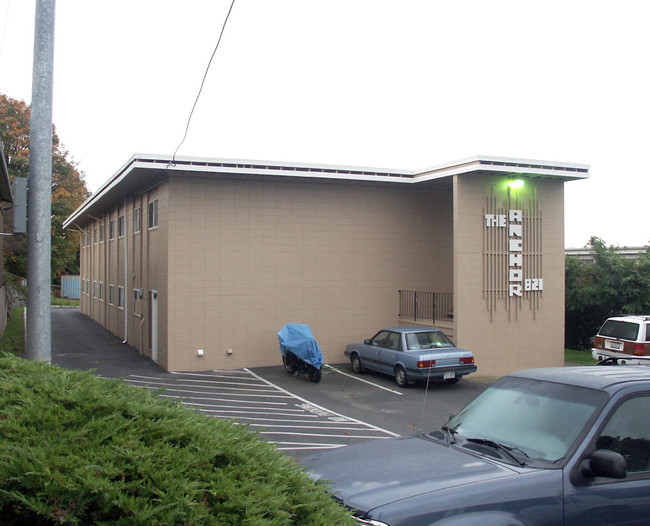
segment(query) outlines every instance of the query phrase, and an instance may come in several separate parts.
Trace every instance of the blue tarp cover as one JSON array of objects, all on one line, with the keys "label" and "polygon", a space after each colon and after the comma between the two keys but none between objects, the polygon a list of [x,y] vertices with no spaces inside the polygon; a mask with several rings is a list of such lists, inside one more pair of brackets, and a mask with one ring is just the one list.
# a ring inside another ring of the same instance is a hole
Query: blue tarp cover
[{"label": "blue tarp cover", "polygon": [[320,348],[313,336],[309,325],[293,323],[288,323],[277,332],[280,345],[280,350],[283,356],[288,348],[295,355],[318,369],[322,368],[323,356]]}]

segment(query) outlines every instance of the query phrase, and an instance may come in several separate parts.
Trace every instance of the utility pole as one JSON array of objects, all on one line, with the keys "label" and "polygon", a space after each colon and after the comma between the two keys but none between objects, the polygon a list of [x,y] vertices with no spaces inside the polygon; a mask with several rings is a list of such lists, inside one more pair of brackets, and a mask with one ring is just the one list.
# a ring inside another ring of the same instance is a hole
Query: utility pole
[{"label": "utility pole", "polygon": [[36,5],[31,113],[30,126],[29,182],[28,203],[27,302],[26,356],[30,360],[51,363],[51,192],[52,170],[52,116],[55,0],[37,0]]}]

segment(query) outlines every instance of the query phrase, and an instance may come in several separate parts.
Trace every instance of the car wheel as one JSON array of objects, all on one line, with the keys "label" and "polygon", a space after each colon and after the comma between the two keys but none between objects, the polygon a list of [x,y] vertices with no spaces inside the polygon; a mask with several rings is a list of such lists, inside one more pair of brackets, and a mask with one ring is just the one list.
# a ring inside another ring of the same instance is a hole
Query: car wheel
[{"label": "car wheel", "polygon": [[321,379],[321,370],[309,365],[308,370],[308,376],[311,382],[318,383]]},{"label": "car wheel", "polygon": [[454,377],[456,378],[451,378],[444,380],[449,384],[455,384],[459,382],[460,381],[460,377]]},{"label": "car wheel", "polygon": [[293,374],[297,369],[295,359],[292,353],[288,349],[283,356],[283,364],[285,368],[289,373]]},{"label": "car wheel", "polygon": [[363,373],[365,369],[358,355],[356,354],[352,354],[351,359],[351,364],[352,368],[355,373],[359,374]]},{"label": "car wheel", "polygon": [[402,366],[397,366],[395,370],[395,380],[398,386],[401,387],[407,387],[408,385],[408,379],[407,374],[405,370]]}]

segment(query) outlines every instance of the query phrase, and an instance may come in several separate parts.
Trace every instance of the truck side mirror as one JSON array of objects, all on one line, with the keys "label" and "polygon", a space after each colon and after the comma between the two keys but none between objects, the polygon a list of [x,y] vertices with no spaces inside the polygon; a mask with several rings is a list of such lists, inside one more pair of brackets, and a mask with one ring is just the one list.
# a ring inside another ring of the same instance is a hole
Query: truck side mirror
[{"label": "truck side mirror", "polygon": [[582,462],[581,467],[582,475],[586,477],[601,477],[621,479],[626,477],[626,461],[622,455],[613,451],[605,449],[598,449]]}]

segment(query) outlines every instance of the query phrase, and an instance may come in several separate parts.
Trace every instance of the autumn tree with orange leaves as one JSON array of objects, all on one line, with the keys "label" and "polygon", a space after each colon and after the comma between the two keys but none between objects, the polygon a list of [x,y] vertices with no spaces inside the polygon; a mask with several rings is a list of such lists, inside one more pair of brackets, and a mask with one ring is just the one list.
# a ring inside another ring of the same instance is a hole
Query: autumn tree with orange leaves
[{"label": "autumn tree with orange leaves", "polygon": [[[77,170],[76,163],[71,160],[69,152],[62,147],[53,128],[52,191],[52,279],[58,278],[61,274],[79,274],[79,233],[63,229],[62,223],[90,194],[83,179],[83,175]],[[29,141],[30,109],[24,101],[18,101],[0,93],[0,137],[2,141],[12,184],[15,177],[29,177]],[[5,251],[4,255],[5,267],[11,273],[22,277],[26,277],[27,238],[24,234],[8,237],[5,243]],[[13,224],[13,216],[10,210],[5,223],[10,226]]]}]

